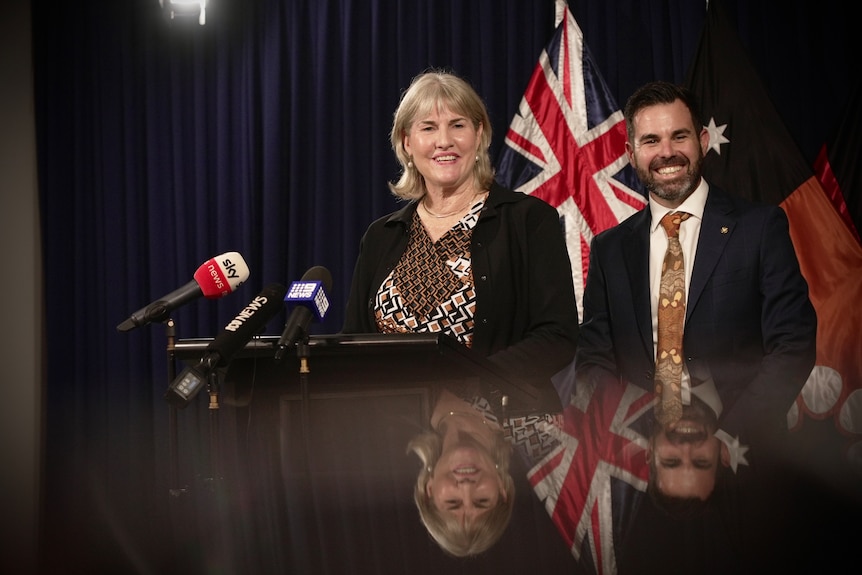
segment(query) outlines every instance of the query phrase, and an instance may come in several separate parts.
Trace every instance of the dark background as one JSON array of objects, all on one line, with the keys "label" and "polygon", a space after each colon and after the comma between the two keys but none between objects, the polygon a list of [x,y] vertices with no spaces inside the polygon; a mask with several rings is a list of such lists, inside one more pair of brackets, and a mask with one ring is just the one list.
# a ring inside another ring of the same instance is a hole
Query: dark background
[{"label": "dark background", "polygon": [[[190,572],[226,572],[243,563],[235,556],[204,553],[221,518],[201,487],[192,491],[203,503],[173,515],[169,499],[169,414],[162,397],[169,377],[165,326],[157,324],[118,334],[116,326],[132,312],[191,280],[197,265],[221,252],[240,251],[252,271],[246,286],[223,300],[193,302],[174,313],[177,337],[211,337],[267,283],[294,281],[315,264],[333,272],[332,313],[316,332],[338,331],[360,236],[370,221],[397,207],[386,186],[398,169],[388,144],[391,115],[411,78],[428,66],[449,67],[468,78],[487,101],[495,132],[491,156],[495,157],[541,51],[555,28],[553,0],[396,1],[212,0],[206,23],[166,21],[156,0],[94,0],[85,4],[31,0],[33,113],[35,124],[43,303],[36,318],[45,317],[37,360],[44,383],[37,385],[39,554],[46,573],[156,573],[176,559]],[[835,0],[807,1],[725,0],[742,41],[789,130],[810,164],[834,130],[858,73],[859,43],[848,6]],[[596,63],[620,106],[639,84],[652,79],[683,80],[696,48],[706,9],[704,1],[615,0],[606,2],[569,2]],[[181,414],[183,475],[190,485],[207,474],[212,428],[204,395]],[[536,503],[519,514],[519,530],[535,520],[537,537],[499,546],[516,558],[560,551],[544,511]],[[367,536],[356,543],[371,556],[397,550],[402,542]],[[256,548],[249,542],[273,536],[247,531],[229,540],[236,551]],[[417,573],[440,564],[404,555],[404,564]],[[423,536],[417,518],[404,524],[404,541]],[[188,520],[193,530],[178,540],[175,531]],[[269,323],[269,333],[279,333],[283,314]]]}]

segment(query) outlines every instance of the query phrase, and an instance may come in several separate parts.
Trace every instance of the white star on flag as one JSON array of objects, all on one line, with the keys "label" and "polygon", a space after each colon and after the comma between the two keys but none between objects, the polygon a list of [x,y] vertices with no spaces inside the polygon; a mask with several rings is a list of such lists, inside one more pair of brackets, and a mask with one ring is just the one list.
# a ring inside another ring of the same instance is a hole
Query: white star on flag
[{"label": "white star on flag", "polygon": [[717,154],[721,155],[720,145],[731,142],[728,138],[723,135],[728,124],[716,125],[714,117],[711,117],[709,123],[706,127],[709,135],[709,146],[707,152],[714,149]]},{"label": "white star on flag", "polygon": [[714,434],[719,439],[727,446],[729,452],[730,460],[729,464],[735,474],[739,465],[750,465],[745,456],[749,447],[741,444],[738,437],[733,437],[723,430],[719,430]]}]

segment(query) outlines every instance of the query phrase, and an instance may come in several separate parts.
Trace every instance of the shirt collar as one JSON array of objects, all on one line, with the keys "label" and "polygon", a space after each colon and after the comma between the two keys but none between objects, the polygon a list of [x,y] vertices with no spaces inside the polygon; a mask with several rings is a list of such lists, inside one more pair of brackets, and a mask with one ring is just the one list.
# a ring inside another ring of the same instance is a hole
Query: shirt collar
[{"label": "shirt collar", "polygon": [[651,195],[648,198],[651,216],[651,225],[650,229],[652,233],[659,227],[661,219],[669,212],[674,211],[683,211],[688,213],[695,218],[702,219],[709,188],[709,186],[705,179],[701,177],[700,183],[695,189],[678,208],[672,209],[668,208],[657,203]]}]

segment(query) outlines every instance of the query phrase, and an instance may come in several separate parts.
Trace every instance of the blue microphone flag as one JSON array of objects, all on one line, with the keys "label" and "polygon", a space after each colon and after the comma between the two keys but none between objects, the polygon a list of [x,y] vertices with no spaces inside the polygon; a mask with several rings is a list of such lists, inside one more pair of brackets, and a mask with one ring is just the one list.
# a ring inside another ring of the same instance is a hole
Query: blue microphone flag
[{"label": "blue microphone flag", "polygon": [[323,281],[313,281],[302,280],[298,281],[294,281],[290,286],[284,299],[286,303],[295,305],[298,304],[304,305],[313,311],[315,316],[318,321],[322,321],[325,317],[330,305],[326,292],[326,288]]}]

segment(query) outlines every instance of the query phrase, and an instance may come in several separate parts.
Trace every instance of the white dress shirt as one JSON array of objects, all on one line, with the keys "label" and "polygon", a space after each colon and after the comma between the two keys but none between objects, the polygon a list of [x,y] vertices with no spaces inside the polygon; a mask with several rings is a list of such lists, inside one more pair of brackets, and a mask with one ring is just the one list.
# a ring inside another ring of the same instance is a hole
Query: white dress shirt
[{"label": "white dress shirt", "polygon": [[[691,195],[676,209],[672,210],[658,204],[652,197],[648,199],[652,218],[650,232],[649,271],[651,312],[654,349],[655,354],[657,350],[658,316],[658,302],[661,278],[661,269],[668,243],[666,234],[659,221],[670,211],[682,211],[692,215],[681,224],[679,238],[683,254],[685,274],[686,309],[688,309],[688,297],[691,275],[695,263],[696,249],[701,227],[703,214],[709,187],[702,177],[701,182]],[[681,382],[683,405],[690,405],[691,379],[687,368],[684,364]],[[706,402],[712,406],[717,398],[716,394]]]}]

